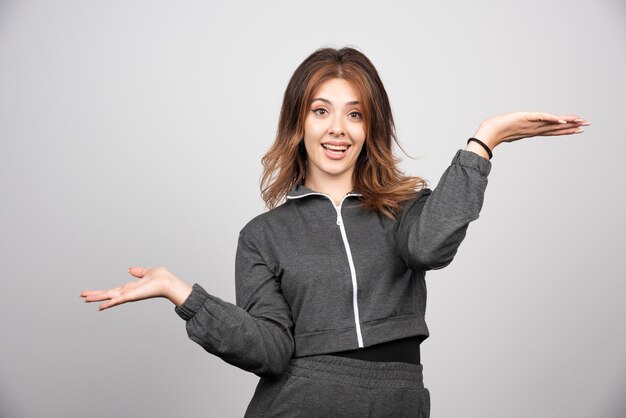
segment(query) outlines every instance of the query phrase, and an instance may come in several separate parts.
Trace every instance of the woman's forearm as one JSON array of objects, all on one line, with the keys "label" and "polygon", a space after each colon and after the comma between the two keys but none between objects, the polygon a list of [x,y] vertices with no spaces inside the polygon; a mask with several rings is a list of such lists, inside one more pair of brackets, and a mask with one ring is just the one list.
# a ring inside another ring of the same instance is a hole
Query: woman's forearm
[{"label": "woman's forearm", "polygon": [[286,302],[272,303],[278,300],[267,293],[267,289],[261,289],[256,296],[255,304],[247,310],[207,293],[197,282],[192,288],[192,292],[184,303],[175,309],[176,313],[186,321],[186,328],[188,336],[208,352],[241,369],[263,376],[278,376],[286,371],[294,349],[294,339],[291,331],[292,323],[289,307]]},{"label": "woman's forearm", "polygon": [[464,238],[469,224],[479,217],[487,182],[487,177],[491,168],[491,162],[476,153],[458,150],[449,166],[443,174],[435,190],[427,194],[423,194],[404,211],[399,221],[397,236],[400,252],[405,254],[408,265],[416,270],[427,270],[444,268],[452,261],[460,244]]}]

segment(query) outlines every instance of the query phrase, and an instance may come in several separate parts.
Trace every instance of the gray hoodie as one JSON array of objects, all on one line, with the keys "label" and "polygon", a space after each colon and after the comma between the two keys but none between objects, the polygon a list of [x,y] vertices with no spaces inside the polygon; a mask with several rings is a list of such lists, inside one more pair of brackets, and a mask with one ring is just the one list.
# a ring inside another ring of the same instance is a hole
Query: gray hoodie
[{"label": "gray hoodie", "polygon": [[196,282],[188,299],[174,311],[185,320],[189,337],[209,352],[236,366],[262,377],[283,374],[291,358],[350,350],[412,336],[428,337],[429,333],[424,319],[426,303],[425,270],[444,268],[452,261],[471,221],[478,219],[491,166],[489,160],[469,151],[458,150],[435,190],[423,189],[411,200],[404,203],[397,221],[361,206],[358,193],[348,193],[337,207],[329,196],[312,191],[301,185],[291,190],[285,203],[252,219],[240,232],[235,264],[236,305],[209,294]]}]

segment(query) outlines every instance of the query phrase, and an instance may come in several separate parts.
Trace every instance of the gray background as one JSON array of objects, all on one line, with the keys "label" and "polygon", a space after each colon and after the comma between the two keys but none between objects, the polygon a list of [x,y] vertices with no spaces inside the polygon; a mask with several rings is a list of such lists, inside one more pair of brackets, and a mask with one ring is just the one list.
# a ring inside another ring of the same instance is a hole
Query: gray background
[{"label": "gray background", "polygon": [[188,339],[182,322],[166,299],[152,299],[97,313],[97,304],[81,304],[79,290],[113,287],[131,280],[127,266],[165,266],[190,283],[197,282],[223,299],[234,301],[234,255],[238,231],[264,207],[257,191],[261,157],[272,142],[283,91],[295,67],[317,47],[356,45],[376,63],[391,97],[401,141],[413,160],[404,158],[403,168],[436,184],[454,154],[487,116],[510,111],[529,110],[578,114],[593,122],[581,136],[533,138],[496,148],[482,216],[472,226],[456,258],[448,268],[428,274],[430,338],[422,346],[426,385],[432,390],[432,417],[626,417],[626,321],[624,272],[624,138],[621,130],[626,108],[626,4],[620,0],[558,1],[319,2],[11,1],[0,1],[0,329],[0,413],[2,417],[242,417],[258,378],[226,364]]}]

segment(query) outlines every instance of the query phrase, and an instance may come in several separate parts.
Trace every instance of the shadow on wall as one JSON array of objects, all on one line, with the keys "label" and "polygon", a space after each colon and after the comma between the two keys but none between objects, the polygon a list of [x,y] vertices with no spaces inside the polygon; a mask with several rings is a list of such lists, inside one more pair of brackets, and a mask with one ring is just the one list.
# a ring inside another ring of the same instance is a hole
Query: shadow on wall
[{"label": "shadow on wall", "polygon": [[[26,416],[17,409],[17,405],[15,405],[7,391],[5,385],[0,385],[0,417],[6,417],[21,418]],[[0,6],[0,14],[2,8]]]},{"label": "shadow on wall", "polygon": [[[626,364],[622,373],[622,384],[615,386],[611,398],[610,396],[611,401],[607,403],[605,413],[597,415],[603,417],[626,417],[626,398],[624,395],[626,392]],[[626,6],[623,11],[626,13]]]}]

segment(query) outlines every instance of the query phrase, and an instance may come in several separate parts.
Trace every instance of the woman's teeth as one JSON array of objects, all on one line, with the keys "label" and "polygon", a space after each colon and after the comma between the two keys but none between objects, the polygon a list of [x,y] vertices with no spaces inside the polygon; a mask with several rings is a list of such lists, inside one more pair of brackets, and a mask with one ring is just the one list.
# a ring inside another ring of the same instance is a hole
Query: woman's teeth
[{"label": "woman's teeth", "polygon": [[327,150],[331,152],[331,153],[340,154],[346,151],[348,147],[347,145],[336,145],[326,144],[322,144],[323,147]]}]

